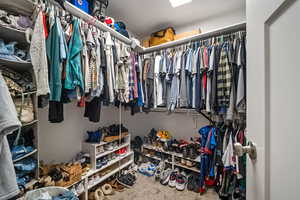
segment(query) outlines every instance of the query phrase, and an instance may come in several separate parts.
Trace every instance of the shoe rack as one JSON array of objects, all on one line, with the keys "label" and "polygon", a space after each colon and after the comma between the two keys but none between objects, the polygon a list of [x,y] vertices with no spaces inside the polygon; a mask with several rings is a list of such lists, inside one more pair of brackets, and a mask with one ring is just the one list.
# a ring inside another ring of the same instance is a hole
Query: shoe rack
[{"label": "shoe rack", "polygon": [[[91,165],[91,170],[87,174],[82,177],[80,181],[71,185],[66,188],[69,189],[80,183],[83,184],[84,190],[77,195],[86,200],[88,200],[89,191],[93,188],[102,183],[109,178],[116,174],[120,173],[124,169],[128,167],[134,163],[134,154],[131,148],[131,133],[121,133],[120,129],[119,136],[105,137],[102,142],[98,143],[92,143],[82,142],[82,152],[89,154],[90,161]],[[97,168],[97,160],[100,160],[106,157],[109,158],[106,163],[101,166]],[[122,125],[122,109],[120,105],[119,110],[119,124]],[[126,149],[126,151],[122,151],[122,149]]]},{"label": "shoe rack", "polygon": [[[13,160],[14,163],[18,162],[30,157],[34,158],[37,162],[37,166],[34,174],[34,178],[30,182],[25,185],[25,188],[29,188],[36,182],[39,177],[39,142],[38,111],[38,99],[36,91],[29,91],[31,92],[17,94],[13,99],[14,100],[17,98],[25,98],[29,96],[33,104],[34,120],[30,122],[26,123],[22,123],[21,132],[21,136],[31,129],[33,130],[34,138],[33,145],[34,143],[34,150],[31,152],[17,159]],[[3,39],[6,43],[9,42],[16,41],[19,47],[21,47],[24,49],[29,50],[30,45],[27,41],[25,31],[18,30],[13,28],[4,26],[0,24],[0,38]],[[14,3],[19,4],[14,0],[9,1],[5,0],[0,2],[0,8],[8,12],[18,15],[18,14],[30,16],[33,11],[34,7],[32,3],[27,0],[24,1],[25,6],[22,7],[22,9],[17,9],[14,5]],[[17,72],[22,73],[26,71],[31,73],[33,82],[35,82],[35,79],[31,62],[19,61],[12,61],[4,58],[0,58],[0,67],[2,66],[10,69]]]},{"label": "shoe rack", "polygon": [[[120,139],[118,138],[114,140],[108,142],[104,142],[104,141],[97,144],[95,143],[88,143],[84,142],[82,145],[82,152],[89,154],[91,165],[92,170],[97,171],[97,160],[102,158],[106,156],[109,157],[124,148],[127,148],[126,154],[125,152],[124,155],[119,155],[119,157],[123,157],[129,153],[130,151],[130,146],[131,136],[130,134],[126,134],[126,136],[125,136]],[[113,161],[114,159],[110,160]]]},{"label": "shoe rack", "polygon": [[[184,169],[198,173],[200,173],[200,156],[199,156],[195,159],[187,158],[189,157],[184,157],[183,154],[174,152],[165,151],[157,147],[152,146],[154,145],[144,144],[142,147],[142,155],[148,158],[153,159],[159,161],[163,160],[162,156],[157,156],[156,154],[164,155],[164,157],[168,157],[171,159],[165,159],[164,161],[171,166],[173,170],[178,167]],[[196,165],[191,167],[185,164],[187,162],[192,162]],[[149,152],[150,151],[155,152],[154,154],[146,153],[144,153],[148,151]],[[184,161],[184,165],[182,162],[182,161]],[[196,166],[198,165],[199,167],[197,168]]]}]

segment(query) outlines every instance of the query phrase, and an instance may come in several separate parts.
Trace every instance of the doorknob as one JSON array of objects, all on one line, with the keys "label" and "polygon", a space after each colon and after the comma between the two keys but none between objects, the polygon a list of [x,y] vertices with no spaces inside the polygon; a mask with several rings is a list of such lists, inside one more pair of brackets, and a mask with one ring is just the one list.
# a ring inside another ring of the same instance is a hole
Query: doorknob
[{"label": "doorknob", "polygon": [[234,146],[236,155],[240,157],[244,155],[246,153],[248,153],[249,156],[252,161],[256,161],[257,157],[257,152],[255,143],[251,142],[250,140],[248,143],[248,146],[244,146],[239,143],[235,143]]}]

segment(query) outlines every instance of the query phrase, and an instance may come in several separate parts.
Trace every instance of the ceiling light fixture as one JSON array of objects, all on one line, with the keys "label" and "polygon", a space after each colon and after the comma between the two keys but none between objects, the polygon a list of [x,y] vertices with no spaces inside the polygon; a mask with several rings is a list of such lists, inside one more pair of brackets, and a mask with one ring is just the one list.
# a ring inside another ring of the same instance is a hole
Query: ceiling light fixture
[{"label": "ceiling light fixture", "polygon": [[175,8],[181,6],[185,4],[191,3],[193,1],[191,0],[169,0],[173,8]]}]

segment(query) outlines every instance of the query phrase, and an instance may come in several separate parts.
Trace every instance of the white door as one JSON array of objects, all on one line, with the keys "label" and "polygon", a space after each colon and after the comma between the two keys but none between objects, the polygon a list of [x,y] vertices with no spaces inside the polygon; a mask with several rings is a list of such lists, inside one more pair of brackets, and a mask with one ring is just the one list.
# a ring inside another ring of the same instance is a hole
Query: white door
[{"label": "white door", "polygon": [[300,81],[300,0],[247,0],[247,96],[248,102],[247,131],[249,139],[257,144],[258,156],[257,163],[252,163],[249,159],[247,165],[247,200],[299,200],[300,198]]}]

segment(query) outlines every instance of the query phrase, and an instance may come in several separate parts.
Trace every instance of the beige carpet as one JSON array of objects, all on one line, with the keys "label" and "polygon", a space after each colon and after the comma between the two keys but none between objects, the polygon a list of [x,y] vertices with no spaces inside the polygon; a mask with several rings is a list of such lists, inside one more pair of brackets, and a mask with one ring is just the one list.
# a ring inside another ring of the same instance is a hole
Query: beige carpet
[{"label": "beige carpet", "polygon": [[159,182],[155,182],[154,178],[152,177],[147,177],[140,174],[138,174],[138,177],[137,182],[134,186],[134,187],[130,189],[126,189],[126,190],[120,193],[116,193],[112,196],[109,197],[110,200],[218,200],[218,198],[217,194],[213,191],[208,191],[205,195],[199,196],[201,195],[187,190],[181,192],[167,186],[162,186]]}]

